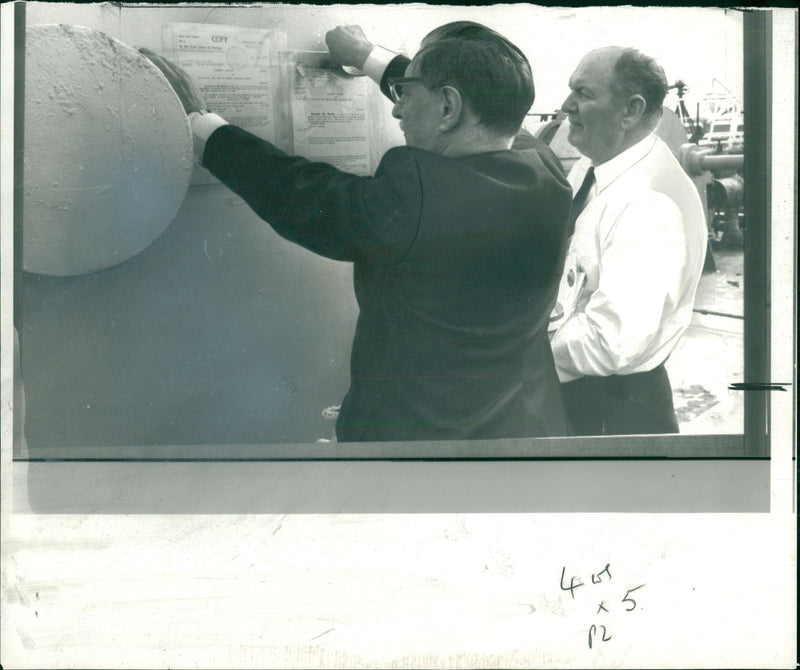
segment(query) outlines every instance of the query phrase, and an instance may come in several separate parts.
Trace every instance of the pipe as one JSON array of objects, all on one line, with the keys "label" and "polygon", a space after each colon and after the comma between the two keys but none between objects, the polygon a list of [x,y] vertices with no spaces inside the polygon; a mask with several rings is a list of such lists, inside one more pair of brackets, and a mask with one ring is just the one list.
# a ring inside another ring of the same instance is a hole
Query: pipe
[{"label": "pipe", "polygon": [[700,165],[702,170],[712,171],[716,169],[722,170],[731,169],[737,169],[743,166],[744,162],[744,154],[719,154],[717,155],[706,155],[700,157]]},{"label": "pipe", "polygon": [[738,169],[744,165],[744,154],[709,154],[714,148],[702,148],[692,144],[688,143],[681,146],[678,156],[680,164],[690,176],[699,176],[707,171],[731,169]]},{"label": "pipe", "polygon": [[738,175],[713,180],[708,187],[713,198],[713,204],[719,208],[726,208],[741,205],[744,187],[744,180]]}]

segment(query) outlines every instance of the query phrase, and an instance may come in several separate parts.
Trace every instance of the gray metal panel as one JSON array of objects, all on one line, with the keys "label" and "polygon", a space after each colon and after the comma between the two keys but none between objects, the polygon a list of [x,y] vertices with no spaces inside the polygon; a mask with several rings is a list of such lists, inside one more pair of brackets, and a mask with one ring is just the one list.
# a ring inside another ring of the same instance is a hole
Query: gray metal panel
[{"label": "gray metal panel", "polygon": [[27,406],[26,436],[32,458],[38,448],[80,445],[279,443],[308,442],[333,436],[333,424],[321,416],[322,409],[339,403],[348,387],[349,352],[357,311],[353,297],[350,265],[326,260],[281,239],[238,198],[222,186],[193,187],[176,219],[150,248],[124,264],[102,272],[64,279],[23,274],[21,323],[22,373]]}]

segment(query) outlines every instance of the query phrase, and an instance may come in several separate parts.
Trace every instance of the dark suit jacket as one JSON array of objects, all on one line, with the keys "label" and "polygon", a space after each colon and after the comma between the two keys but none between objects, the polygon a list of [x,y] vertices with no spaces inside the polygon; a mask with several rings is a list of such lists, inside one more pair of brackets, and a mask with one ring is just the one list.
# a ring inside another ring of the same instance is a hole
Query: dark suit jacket
[{"label": "dark suit jacket", "polygon": [[491,152],[455,159],[411,147],[393,148],[385,154],[374,177],[362,177],[285,153],[238,127],[224,126],[213,133],[206,145],[203,164],[243,199],[282,236],[326,257],[354,262],[354,287],[360,310],[351,356],[351,386],[342,404],[336,432],[340,441],[488,438],[565,435],[565,424],[558,383],[546,330],[563,263],[571,191],[555,156],[540,142],[528,150]]}]

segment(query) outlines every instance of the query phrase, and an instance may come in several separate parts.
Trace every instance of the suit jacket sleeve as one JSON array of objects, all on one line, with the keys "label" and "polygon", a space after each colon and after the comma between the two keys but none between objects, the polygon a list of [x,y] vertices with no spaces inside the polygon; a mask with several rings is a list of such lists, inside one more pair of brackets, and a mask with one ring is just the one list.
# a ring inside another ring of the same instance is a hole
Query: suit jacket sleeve
[{"label": "suit jacket sleeve", "polygon": [[270,143],[236,126],[226,124],[213,132],[205,146],[203,165],[240,197],[281,236],[325,257],[347,261],[368,260],[386,263],[396,262],[406,254],[417,234],[422,200],[419,170],[413,151],[406,148],[395,148],[386,153],[374,177],[363,177],[344,172],[328,164],[288,155]]},{"label": "suit jacket sleeve", "polygon": [[407,56],[402,55],[398,55],[392,59],[381,77],[380,88],[383,94],[391,100],[388,83],[389,78],[403,77],[407,68],[411,61]]}]

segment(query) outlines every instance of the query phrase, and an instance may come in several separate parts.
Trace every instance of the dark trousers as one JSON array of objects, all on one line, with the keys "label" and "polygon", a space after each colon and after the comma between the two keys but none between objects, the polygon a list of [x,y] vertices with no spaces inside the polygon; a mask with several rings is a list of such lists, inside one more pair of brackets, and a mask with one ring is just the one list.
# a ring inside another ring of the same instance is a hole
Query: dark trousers
[{"label": "dark trousers", "polygon": [[563,401],[574,435],[613,435],[679,433],[673,404],[672,391],[667,372],[663,364],[650,371],[628,375],[601,377],[585,377],[561,385]]}]

